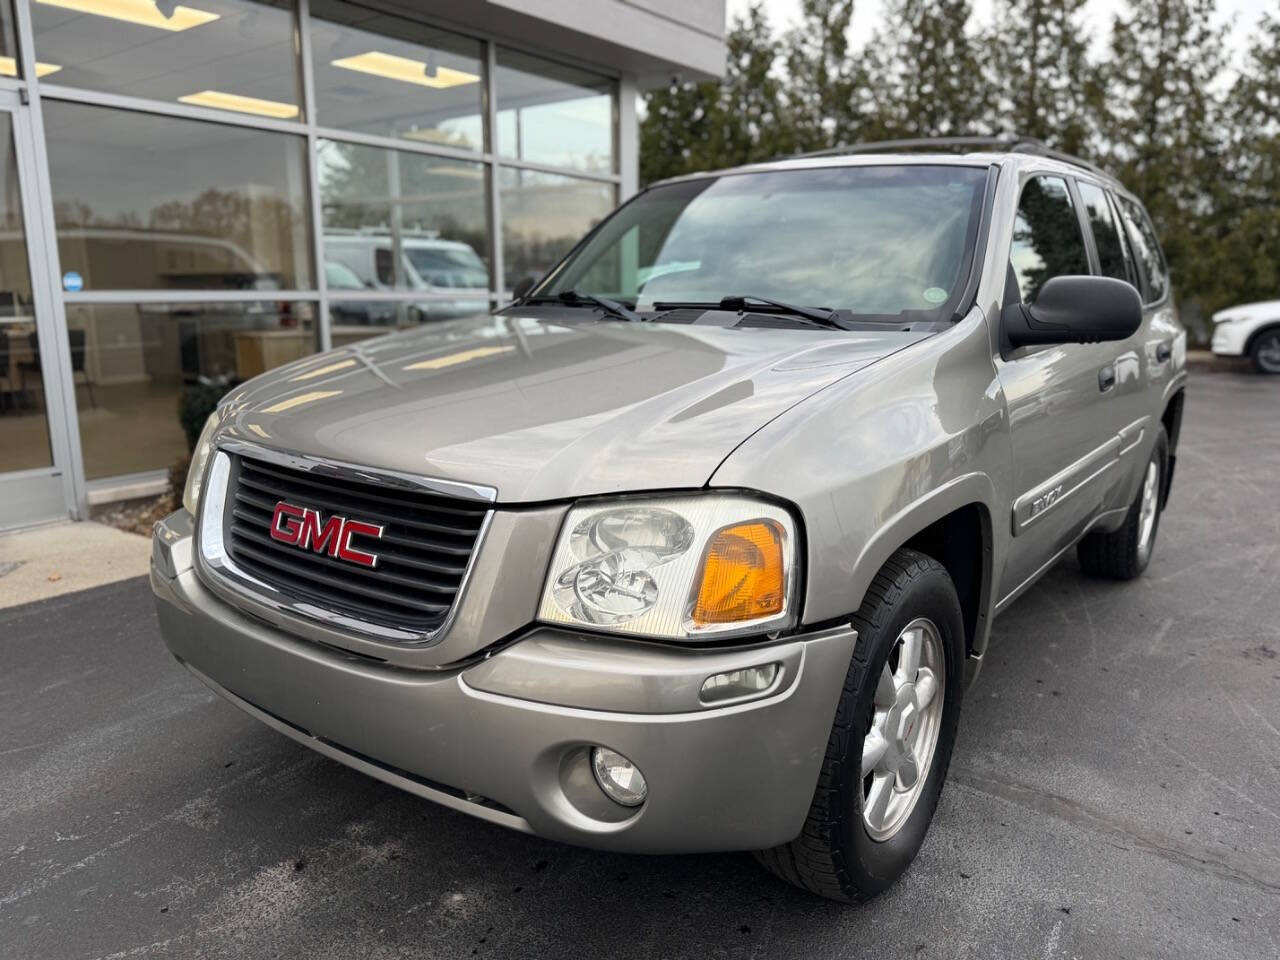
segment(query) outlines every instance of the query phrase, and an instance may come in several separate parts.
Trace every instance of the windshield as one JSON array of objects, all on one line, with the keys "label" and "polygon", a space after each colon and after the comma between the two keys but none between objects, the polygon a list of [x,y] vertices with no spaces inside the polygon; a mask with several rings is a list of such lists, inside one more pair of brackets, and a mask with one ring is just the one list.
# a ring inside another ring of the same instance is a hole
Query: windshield
[{"label": "windshield", "polygon": [[610,298],[644,311],[657,302],[717,303],[727,296],[766,297],[797,304],[826,307],[865,316],[898,316],[906,312],[944,313],[962,297],[977,230],[987,173],[983,167],[902,165],[839,167],[728,175],[669,184],[648,190],[618,210],[534,292],[541,297],[571,291]]}]

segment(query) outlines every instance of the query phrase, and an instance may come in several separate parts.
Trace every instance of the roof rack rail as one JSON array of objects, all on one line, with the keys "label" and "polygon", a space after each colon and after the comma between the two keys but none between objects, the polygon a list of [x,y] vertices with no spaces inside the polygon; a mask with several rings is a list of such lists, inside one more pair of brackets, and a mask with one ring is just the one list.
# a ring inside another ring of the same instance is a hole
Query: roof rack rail
[{"label": "roof rack rail", "polygon": [[1089,161],[1052,148],[1037,138],[1021,135],[1001,136],[947,136],[895,139],[838,145],[827,149],[780,157],[776,159],[794,159],[940,148],[972,147],[989,148],[999,151],[1042,156],[1084,168],[1101,176],[1113,179],[1107,171]]}]

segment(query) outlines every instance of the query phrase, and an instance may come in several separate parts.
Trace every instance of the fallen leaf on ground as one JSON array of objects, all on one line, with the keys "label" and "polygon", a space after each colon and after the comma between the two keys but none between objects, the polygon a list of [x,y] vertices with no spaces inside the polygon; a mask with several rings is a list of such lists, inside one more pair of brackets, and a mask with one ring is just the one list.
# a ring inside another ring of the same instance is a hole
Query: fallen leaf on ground
[{"label": "fallen leaf on ground", "polygon": [[56,582],[61,580],[62,578],[60,574],[56,572],[53,572],[48,575],[47,580],[50,582]]}]

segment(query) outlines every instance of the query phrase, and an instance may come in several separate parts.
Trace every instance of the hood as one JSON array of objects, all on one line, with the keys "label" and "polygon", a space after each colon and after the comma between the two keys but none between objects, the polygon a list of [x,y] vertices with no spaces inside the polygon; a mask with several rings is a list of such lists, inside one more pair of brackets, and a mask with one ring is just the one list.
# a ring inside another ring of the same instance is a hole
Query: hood
[{"label": "hood", "polygon": [[258,377],[228,394],[221,434],[290,452],[496,488],[500,502],[533,502],[623,491],[700,487],[738,444],[780,413],[829,384],[928,334],[896,331],[850,332],[800,328],[772,329],[602,321],[582,310],[567,319],[501,314],[432,325],[313,356]]},{"label": "hood", "polygon": [[1233,320],[1255,319],[1265,315],[1275,314],[1280,310],[1280,300],[1270,300],[1236,305],[1216,312],[1212,316],[1213,322],[1221,322]]}]

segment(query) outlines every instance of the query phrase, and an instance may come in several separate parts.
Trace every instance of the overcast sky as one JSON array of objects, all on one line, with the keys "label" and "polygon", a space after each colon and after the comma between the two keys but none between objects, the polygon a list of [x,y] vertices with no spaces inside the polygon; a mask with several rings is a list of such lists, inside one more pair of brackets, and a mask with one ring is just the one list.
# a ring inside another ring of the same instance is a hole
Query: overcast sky
[{"label": "overcast sky", "polygon": [[[1217,0],[1219,18],[1224,21],[1234,16],[1235,22],[1230,41],[1233,53],[1237,53],[1247,45],[1250,30],[1265,9],[1280,10],[1278,0]],[[883,0],[862,0],[856,3],[852,29],[854,47],[861,46],[879,24],[882,14]],[[1089,0],[1086,9],[1086,24],[1095,44],[1105,43],[1114,11],[1121,5],[1107,0]],[[800,8],[800,0],[762,0],[775,31],[793,24]],[[977,22],[988,21],[993,4],[991,0],[972,0]],[[748,8],[752,0],[727,0],[727,15],[731,19]]]}]

